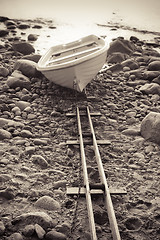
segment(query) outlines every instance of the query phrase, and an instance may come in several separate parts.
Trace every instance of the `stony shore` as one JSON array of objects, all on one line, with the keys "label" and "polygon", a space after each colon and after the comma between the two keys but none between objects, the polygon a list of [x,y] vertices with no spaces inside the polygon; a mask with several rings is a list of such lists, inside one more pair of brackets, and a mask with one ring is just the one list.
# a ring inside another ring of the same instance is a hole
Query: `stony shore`
[{"label": "stony shore", "polygon": [[[0,239],[4,240],[73,239],[90,240],[85,201],[83,197],[78,200],[78,205],[76,213],[77,200],[76,196],[70,197],[66,195],[66,186],[79,186],[79,150],[77,146],[67,147],[66,141],[77,137],[76,119],[67,117],[66,113],[74,112],[77,105],[89,105],[91,111],[100,112],[101,116],[93,119],[97,139],[106,139],[110,141],[109,145],[99,147],[109,186],[117,189],[121,188],[127,190],[127,196],[113,196],[112,198],[122,240],[158,240],[160,236],[160,194],[159,190],[160,168],[160,38],[157,34],[153,42],[147,42],[140,40],[136,36],[131,36],[129,41],[119,37],[111,43],[106,61],[106,65],[86,88],[87,94],[90,98],[86,101],[85,95],[50,83],[41,73],[36,70],[36,64],[41,56],[35,52],[34,44],[38,36],[34,34],[28,34],[28,41],[20,41],[26,29],[37,29],[41,30],[42,26],[40,23],[16,20],[0,17],[0,22],[4,25],[4,29],[0,31],[0,154],[0,165],[1,169],[0,180],[1,184],[0,191],[1,212],[0,227]],[[106,211],[102,206],[102,200],[100,196],[93,201],[98,240],[112,239]],[[92,163],[93,151],[92,146],[86,146],[86,153],[89,161],[88,170],[91,181],[95,182],[97,178],[97,167]],[[54,28],[51,22],[47,22],[48,27]],[[20,28],[22,32],[21,35],[17,34]]]}]

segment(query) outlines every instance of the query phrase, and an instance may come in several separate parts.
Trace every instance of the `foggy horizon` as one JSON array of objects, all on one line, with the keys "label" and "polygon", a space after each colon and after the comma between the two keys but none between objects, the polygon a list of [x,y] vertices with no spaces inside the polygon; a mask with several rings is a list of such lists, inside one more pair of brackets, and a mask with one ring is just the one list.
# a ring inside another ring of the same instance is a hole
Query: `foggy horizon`
[{"label": "foggy horizon", "polygon": [[70,0],[66,1],[62,0],[47,0],[43,1],[33,0],[35,1],[29,0],[27,2],[19,0],[0,0],[0,16],[6,16],[10,18],[25,19],[43,18],[56,19],[65,22],[84,24],[91,22],[98,22],[107,23],[107,21],[111,21],[129,25],[142,28],[146,28],[148,30],[152,30],[159,31],[160,21],[159,11],[160,7],[160,1],[158,0],[147,1],[143,0],[140,1],[136,0],[134,2],[125,0],[120,0],[118,1],[114,0],[110,1],[106,0],[86,0],[76,1]]}]

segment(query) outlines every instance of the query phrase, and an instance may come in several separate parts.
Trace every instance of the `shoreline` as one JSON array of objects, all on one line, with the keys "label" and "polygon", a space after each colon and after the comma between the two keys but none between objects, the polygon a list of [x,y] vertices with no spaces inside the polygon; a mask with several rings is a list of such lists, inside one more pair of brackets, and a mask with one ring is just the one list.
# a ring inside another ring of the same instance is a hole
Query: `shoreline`
[{"label": "shoreline", "polygon": [[[20,22],[28,24],[28,27],[25,29],[16,29],[11,30],[10,34],[11,36],[18,35],[23,40],[27,40],[27,34],[37,34],[38,37],[36,41],[32,42],[36,49],[37,49],[37,53],[41,53],[42,54],[49,48],[53,45],[59,44],[72,41],[89,34],[94,34],[102,36],[110,43],[114,38],[121,37],[125,37],[123,38],[128,39],[134,34],[142,41],[150,42],[154,42],[159,44],[160,40],[159,35],[160,37],[160,32],[151,31],[147,30],[141,30],[120,24],[120,23],[109,22],[106,24],[95,23],[89,24],[84,26],[83,24],[65,23],[59,22],[55,20],[43,18],[36,18],[34,19],[10,19],[10,21]],[[2,30],[7,27],[1,22]],[[37,23],[40,29],[33,28]]]}]

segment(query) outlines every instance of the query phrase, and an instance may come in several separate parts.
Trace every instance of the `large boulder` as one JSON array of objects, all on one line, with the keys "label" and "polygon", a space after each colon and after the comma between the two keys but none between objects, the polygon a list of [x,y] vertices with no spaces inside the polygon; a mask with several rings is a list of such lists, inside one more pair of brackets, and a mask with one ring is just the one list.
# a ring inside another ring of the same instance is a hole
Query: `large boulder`
[{"label": "large boulder", "polygon": [[108,56],[116,52],[119,52],[130,55],[133,53],[134,49],[134,44],[130,42],[127,40],[121,39],[119,38],[117,39],[112,42],[111,43],[109,48],[107,52],[107,54]]},{"label": "large boulder", "polygon": [[19,59],[21,60],[17,60],[14,65],[13,69],[16,70],[18,70],[22,72],[22,74],[23,74],[28,77],[36,77],[36,76],[38,72],[36,68],[36,66],[37,64],[33,61],[25,59]]},{"label": "large boulder", "polygon": [[26,42],[19,42],[21,41],[13,43],[12,47],[14,51],[20,52],[21,53],[25,55],[30,54],[35,52],[35,49],[34,48],[30,43]]},{"label": "large boulder", "polygon": [[160,113],[152,112],[151,112],[142,120],[141,124],[141,128],[140,130],[142,137],[143,137],[147,140],[149,140],[156,143],[160,144]]},{"label": "large boulder", "polygon": [[20,87],[21,89],[25,88],[29,90],[30,90],[31,87],[31,83],[28,77],[25,76],[21,73],[17,71],[14,71],[11,76],[9,76],[6,82],[9,87],[11,88],[15,88]]}]

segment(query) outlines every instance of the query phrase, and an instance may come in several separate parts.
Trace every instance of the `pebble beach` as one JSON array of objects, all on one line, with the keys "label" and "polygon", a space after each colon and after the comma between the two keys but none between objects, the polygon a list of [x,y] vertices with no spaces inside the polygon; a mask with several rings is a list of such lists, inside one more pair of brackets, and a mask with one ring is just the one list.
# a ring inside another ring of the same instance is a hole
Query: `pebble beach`
[{"label": "pebble beach", "polygon": [[[97,139],[108,140],[110,144],[99,146],[99,148],[109,187],[117,189],[123,189],[127,191],[127,195],[121,196],[112,196],[113,203],[119,229],[122,240],[158,240],[160,236],[160,194],[159,189],[160,171],[160,32],[148,31],[109,23],[97,26],[99,32],[109,43],[106,63],[99,73],[87,86],[86,91],[88,100],[83,92],[79,93],[73,90],[61,87],[52,83],[36,70],[36,66],[41,56],[53,42],[49,34],[54,33],[54,44],[59,42],[58,33],[63,28],[51,20],[41,19],[30,20],[12,19],[2,16],[0,20],[0,152],[0,180],[1,184],[0,191],[0,240],[36,240],[40,239],[53,240],[63,239],[86,240],[92,239],[89,231],[85,197],[77,199],[77,195],[71,196],[66,195],[66,187],[79,187],[80,154],[78,146],[68,146],[65,141],[77,138],[78,132],[75,118],[68,118],[67,113],[75,112],[77,105],[88,105],[91,112],[100,112],[101,116],[93,118],[93,122]],[[93,198],[94,212],[98,240],[112,239],[106,210],[102,206],[102,197]],[[98,171],[96,166],[92,163],[93,153],[93,147],[86,145],[85,150],[89,162],[88,169],[91,182],[96,182]],[[107,38],[109,31],[113,37]],[[67,36],[64,40],[68,41]]]}]

